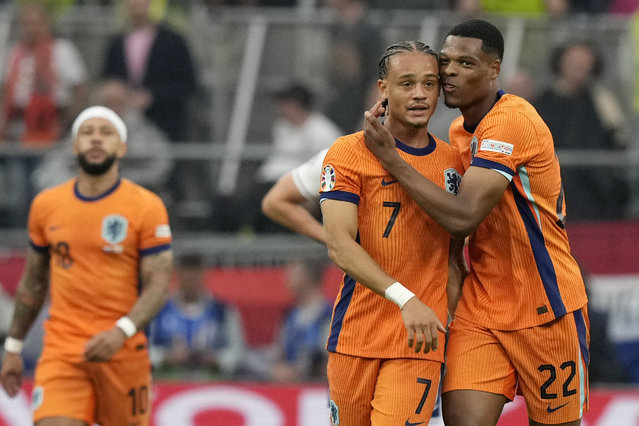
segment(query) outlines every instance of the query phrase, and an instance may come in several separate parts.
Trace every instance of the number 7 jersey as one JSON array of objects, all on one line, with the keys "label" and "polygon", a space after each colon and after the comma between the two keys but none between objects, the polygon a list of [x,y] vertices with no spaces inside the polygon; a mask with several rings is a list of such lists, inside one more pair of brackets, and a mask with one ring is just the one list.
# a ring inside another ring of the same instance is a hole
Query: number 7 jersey
[{"label": "number 7 jersey", "polygon": [[[358,242],[385,272],[399,281],[435,312],[442,323],[447,324],[447,301],[446,292],[450,235],[427,215],[413,200],[397,180],[392,177],[365,146],[363,131],[338,139],[329,150],[324,160],[320,196],[322,200],[331,199],[358,204]],[[371,358],[424,358],[442,362],[444,344],[440,343],[438,351],[417,354],[407,346],[407,336],[400,310],[397,306],[345,274],[335,303],[327,349],[332,352]],[[431,136],[429,145],[424,148],[413,148],[397,141],[398,153],[419,172],[441,187],[455,194],[460,182],[461,160],[457,149]],[[441,343],[445,337],[440,334]]]},{"label": "number 7 jersey", "polygon": [[564,225],[565,204],[561,182],[560,168],[549,129],[533,107],[525,99],[499,92],[497,102],[474,128],[464,128],[463,117],[458,118],[451,124],[450,133],[451,144],[459,147],[466,170],[470,166],[491,169],[505,176],[510,182],[498,203],[471,236],[469,241],[470,273],[466,278],[456,315],[478,325],[499,330],[517,330],[546,323],[583,307],[587,302],[584,283],[577,263],[570,253],[568,238]]}]

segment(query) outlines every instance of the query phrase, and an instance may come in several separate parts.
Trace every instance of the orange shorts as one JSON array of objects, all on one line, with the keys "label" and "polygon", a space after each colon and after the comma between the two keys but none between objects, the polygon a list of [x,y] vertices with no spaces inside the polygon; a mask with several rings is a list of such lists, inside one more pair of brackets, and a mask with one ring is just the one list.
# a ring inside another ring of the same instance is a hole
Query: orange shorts
[{"label": "orange shorts", "polygon": [[415,359],[375,359],[358,357],[330,352],[328,360],[327,373],[329,385],[331,424],[342,426],[361,426],[373,424],[377,426],[392,426],[408,424],[428,424],[437,400],[442,364],[436,361]]},{"label": "orange shorts", "polygon": [[151,393],[151,366],[148,357],[137,357],[133,360],[102,362],[85,362],[73,363],[57,358],[49,357],[40,359],[36,368],[32,396],[32,403],[34,411],[34,422],[44,418],[60,416],[81,420],[89,424],[99,423],[101,426],[146,425],[150,423]]},{"label": "orange shorts", "polygon": [[512,401],[516,392],[524,396],[527,406],[529,418],[538,423],[555,424],[578,420],[588,408],[589,321],[585,307],[546,324],[516,331],[501,331],[486,329],[456,317],[451,325],[446,357],[446,371],[444,376],[442,393],[454,390],[478,390],[503,395]]}]

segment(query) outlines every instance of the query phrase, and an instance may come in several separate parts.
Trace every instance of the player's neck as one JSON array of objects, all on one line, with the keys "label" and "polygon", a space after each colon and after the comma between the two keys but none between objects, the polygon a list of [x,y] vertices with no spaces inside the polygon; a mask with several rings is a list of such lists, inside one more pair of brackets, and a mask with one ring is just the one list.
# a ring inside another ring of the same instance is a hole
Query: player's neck
[{"label": "player's neck", "polygon": [[498,98],[497,92],[499,89],[498,87],[494,92],[492,91],[486,96],[471,105],[460,107],[460,111],[464,118],[464,123],[470,126],[474,126],[478,124],[485,115],[492,109]]},{"label": "player's neck", "polygon": [[77,178],[77,191],[83,196],[90,198],[99,196],[114,186],[119,178],[118,167],[116,162],[105,174],[98,176],[91,175],[81,170],[79,170]]},{"label": "player's neck", "polygon": [[385,124],[395,139],[396,138],[406,145],[415,148],[422,148],[427,147],[430,143],[430,138],[428,132],[427,126],[421,127],[411,127],[401,123],[394,122],[389,119]]}]

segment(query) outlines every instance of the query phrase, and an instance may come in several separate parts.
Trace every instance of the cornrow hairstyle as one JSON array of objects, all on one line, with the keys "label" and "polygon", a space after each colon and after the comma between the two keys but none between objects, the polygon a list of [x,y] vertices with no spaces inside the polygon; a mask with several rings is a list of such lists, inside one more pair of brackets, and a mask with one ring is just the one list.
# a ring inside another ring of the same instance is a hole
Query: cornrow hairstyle
[{"label": "cornrow hairstyle", "polygon": [[492,24],[484,20],[478,19],[472,19],[457,25],[448,32],[447,36],[455,36],[473,38],[482,40],[482,50],[485,52],[497,55],[500,60],[503,60],[504,48],[504,40],[502,34],[499,29]]},{"label": "cornrow hairstyle", "polygon": [[395,54],[411,52],[420,52],[432,55],[437,59],[439,59],[437,53],[427,45],[419,41],[402,41],[388,46],[378,63],[378,79],[385,79],[388,74],[388,70],[390,59]]}]

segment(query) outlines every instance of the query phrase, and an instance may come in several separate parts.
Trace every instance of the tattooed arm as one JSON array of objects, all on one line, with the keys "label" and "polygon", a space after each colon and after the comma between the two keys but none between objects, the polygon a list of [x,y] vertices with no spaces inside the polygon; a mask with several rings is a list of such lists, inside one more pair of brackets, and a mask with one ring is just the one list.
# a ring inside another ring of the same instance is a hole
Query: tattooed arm
[{"label": "tattooed arm", "polygon": [[[49,255],[36,252],[32,249],[27,253],[26,266],[15,293],[15,304],[13,317],[9,332],[9,336],[14,339],[23,340],[42,307],[48,291],[49,283]],[[19,353],[5,351],[0,374],[2,385],[8,394],[13,397],[19,392],[21,384],[23,368],[23,362]]]}]

